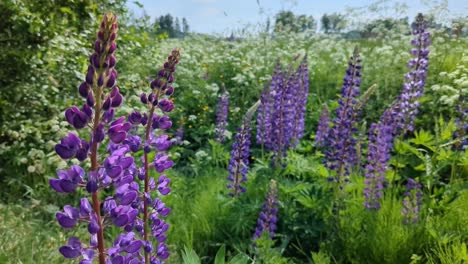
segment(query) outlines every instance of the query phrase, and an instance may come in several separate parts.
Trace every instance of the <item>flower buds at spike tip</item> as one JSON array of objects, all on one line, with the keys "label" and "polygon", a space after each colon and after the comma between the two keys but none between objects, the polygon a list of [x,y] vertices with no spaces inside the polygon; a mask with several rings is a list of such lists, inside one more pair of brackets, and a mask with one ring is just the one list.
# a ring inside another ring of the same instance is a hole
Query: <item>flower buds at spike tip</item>
[{"label": "flower buds at spike tip", "polygon": [[146,95],[146,93],[142,93],[140,96],[140,100],[143,104],[147,104],[148,103],[148,99]]},{"label": "flower buds at spike tip", "polygon": [[174,92],[174,87],[170,86],[166,89],[165,94],[168,96],[172,96]]},{"label": "flower buds at spike tip", "polygon": [[89,66],[87,71],[86,78],[85,77],[86,83],[88,83],[89,85],[93,85],[94,79],[94,74],[95,72],[93,67],[91,66]]},{"label": "flower buds at spike tip", "polygon": [[111,106],[115,108],[120,106],[122,103],[123,99],[122,95],[121,95],[118,87],[116,85],[112,90],[110,96],[111,94]]},{"label": "flower buds at spike tip", "polygon": [[106,83],[106,87],[111,88],[115,85],[116,81],[116,75],[112,73],[111,73],[109,77],[109,78]]}]

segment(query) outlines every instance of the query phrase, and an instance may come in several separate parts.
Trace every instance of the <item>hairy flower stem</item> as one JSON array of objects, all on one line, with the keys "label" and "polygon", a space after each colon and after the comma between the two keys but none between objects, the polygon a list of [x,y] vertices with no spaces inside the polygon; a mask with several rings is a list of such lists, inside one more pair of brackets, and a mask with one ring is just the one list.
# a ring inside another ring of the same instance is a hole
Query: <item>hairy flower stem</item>
[{"label": "hairy flower stem", "polygon": [[[148,153],[144,151],[144,166],[145,170],[144,189],[145,194],[148,193],[149,189],[149,164]],[[148,241],[148,203],[147,199],[144,199],[144,212],[143,216],[144,228],[144,241]],[[145,142],[148,142],[150,139],[150,134],[152,123],[152,119],[154,114],[155,108],[152,104],[150,111],[148,120],[145,133]],[[149,264],[150,262],[150,252],[145,251],[145,263]]]},{"label": "hairy flower stem", "polygon": [[[99,228],[97,235],[99,256],[99,264],[105,264],[105,256],[103,228],[100,209],[100,202],[99,198],[98,191],[92,193],[92,199],[93,209],[97,216],[97,221]],[[96,103],[95,108],[93,128],[93,135],[95,135],[97,131],[100,122],[101,108],[101,95],[102,91],[99,87],[95,97]],[[98,147],[99,143],[95,140],[93,140],[91,150],[91,171],[97,172],[99,165],[97,161]]]}]

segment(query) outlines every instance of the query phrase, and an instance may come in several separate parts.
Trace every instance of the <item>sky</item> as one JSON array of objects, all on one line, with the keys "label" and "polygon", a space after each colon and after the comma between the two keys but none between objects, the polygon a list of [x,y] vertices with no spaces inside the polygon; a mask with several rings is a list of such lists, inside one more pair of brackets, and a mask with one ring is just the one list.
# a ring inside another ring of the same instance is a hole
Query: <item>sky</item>
[{"label": "sky", "polygon": [[[137,15],[141,15],[145,12],[153,18],[169,13],[173,16],[181,18],[185,16],[192,32],[229,34],[233,30],[265,23],[267,17],[273,18],[278,11],[285,10],[290,10],[297,14],[311,15],[318,20],[324,13],[345,12],[350,8],[361,8],[358,15],[364,19],[370,19],[377,15],[367,10],[367,6],[380,2],[380,14],[393,17],[402,13],[395,11],[395,6],[407,4],[406,14],[411,18],[419,12],[427,12],[432,9],[442,18],[459,15],[468,16],[468,0],[409,0],[405,1],[373,0],[174,0],[170,1],[156,0],[137,0],[144,6],[144,10],[139,7],[131,0],[127,6]],[[434,5],[446,3],[447,10],[440,8],[434,8]]]}]

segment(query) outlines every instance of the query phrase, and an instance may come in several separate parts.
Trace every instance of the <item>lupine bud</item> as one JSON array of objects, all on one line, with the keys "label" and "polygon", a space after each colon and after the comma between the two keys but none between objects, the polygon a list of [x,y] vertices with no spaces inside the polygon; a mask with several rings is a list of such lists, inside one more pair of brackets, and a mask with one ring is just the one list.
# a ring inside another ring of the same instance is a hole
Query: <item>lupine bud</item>
[{"label": "lupine bud", "polygon": [[416,223],[419,219],[420,208],[422,204],[422,199],[423,195],[421,191],[422,185],[416,181],[410,178],[407,183],[405,187],[406,187],[406,192],[405,190],[404,196],[402,214],[404,217],[404,224]]},{"label": "lupine bud", "polygon": [[250,127],[251,119],[254,113],[259,106],[260,102],[258,102],[248,110],[244,118],[243,123],[239,129],[235,137],[230,154],[230,158],[228,168],[229,173],[227,178],[230,183],[227,184],[227,188],[233,191],[230,196],[236,197],[247,190],[240,184],[247,181],[247,177],[250,153],[250,146],[251,142],[250,139],[251,135],[250,134],[251,130]]},{"label": "lupine bud", "polygon": [[88,95],[90,89],[88,84],[85,82],[83,82],[79,87],[79,92],[82,97],[86,98]]},{"label": "lupine bud", "polygon": [[278,203],[278,199],[276,183],[274,180],[271,180],[268,193],[264,203],[257,222],[258,224],[256,228],[255,232],[253,236],[253,241],[261,237],[263,232],[269,234],[270,239],[273,239],[276,228],[278,209],[277,210]]},{"label": "lupine bud", "polygon": [[143,104],[147,104],[148,103],[148,99],[145,93],[142,93],[140,96],[140,100]]}]

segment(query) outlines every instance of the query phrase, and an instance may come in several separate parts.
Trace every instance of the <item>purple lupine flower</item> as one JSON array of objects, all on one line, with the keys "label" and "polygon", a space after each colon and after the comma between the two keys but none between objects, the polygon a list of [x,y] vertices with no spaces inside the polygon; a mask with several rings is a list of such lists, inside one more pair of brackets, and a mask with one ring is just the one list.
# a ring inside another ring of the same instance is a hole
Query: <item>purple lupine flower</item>
[{"label": "purple lupine flower", "polygon": [[[133,158],[127,155],[133,146],[122,145],[121,142],[131,142],[137,146],[137,140],[127,139],[127,134],[131,127],[131,123],[124,122],[125,116],[114,121],[115,109],[122,104],[123,98],[116,84],[117,72],[114,68],[116,61],[114,54],[116,49],[117,19],[114,14],[105,14],[101,24],[90,60],[85,80],[79,87],[78,91],[85,100],[85,104],[80,108],[73,106],[65,111],[66,120],[76,129],[91,128],[89,141],[79,138],[73,133],[69,133],[55,148],[58,155],[64,159],[76,158],[80,161],[84,161],[90,156],[90,170],[85,172],[83,168],[74,164],[70,169],[58,171],[58,178],[49,180],[50,186],[58,192],[65,193],[73,192],[78,188],[85,188],[92,197],[89,201],[87,197],[81,198],[79,209],[69,205],[64,206],[64,212],[57,212],[56,217],[60,225],[64,228],[72,228],[84,222],[90,235],[90,244],[86,245],[75,238],[70,238],[68,244],[58,250],[67,258],[77,258],[81,256],[81,263],[85,264],[92,263],[95,255],[95,251],[100,264],[108,263],[123,256],[128,263],[140,262],[140,255],[127,251],[121,256],[108,254],[113,250],[105,248],[104,229],[113,224],[123,228],[125,232],[133,227],[137,221],[139,198],[137,194],[138,190],[138,183],[134,182],[136,171]],[[115,195],[108,197],[104,203],[104,215],[101,215],[99,196],[99,191],[108,188],[116,189]],[[100,142],[110,141],[107,153],[97,153],[100,149]],[[133,244],[132,250],[137,248]]]},{"label": "purple lupine flower", "polygon": [[266,86],[261,96],[259,111],[257,118],[257,143],[262,144],[269,151],[273,152],[272,161],[273,164],[280,164],[286,155],[287,150],[297,145],[299,139],[303,137],[304,127],[304,120],[308,94],[309,84],[307,64],[306,56],[298,67],[297,71],[293,72],[292,65],[288,71],[283,71],[279,63],[276,66],[270,85]]},{"label": "purple lupine flower", "polygon": [[278,214],[278,198],[276,182],[273,180],[271,180],[268,192],[263,205],[262,210],[259,214],[256,228],[253,236],[253,240],[259,239],[263,233],[267,233],[272,240],[275,233]]},{"label": "purple lupine flower", "polygon": [[461,94],[459,98],[459,103],[457,106],[457,115],[458,115],[455,120],[456,130],[453,134],[453,136],[456,141],[454,145],[455,149],[459,150],[463,150],[467,148],[468,148],[468,138],[466,137],[468,134],[468,106],[465,106],[465,97]]},{"label": "purple lupine flower", "polygon": [[227,123],[228,112],[229,104],[229,95],[226,89],[224,89],[223,92],[219,98],[216,114],[216,130],[215,128],[216,135],[215,140],[218,142],[223,143],[225,138],[225,134]]},{"label": "purple lupine flower", "polygon": [[293,135],[294,145],[297,145],[299,140],[304,136],[305,122],[305,118],[306,108],[309,90],[309,74],[308,67],[307,56],[305,56],[300,64],[296,74],[298,79],[299,85],[298,89],[296,93],[295,104],[295,111],[296,115],[294,119],[293,131]]},{"label": "purple lupine flower", "polygon": [[317,148],[318,147],[325,147],[327,143],[329,134],[330,126],[330,117],[328,108],[326,104],[324,104],[321,112],[318,126],[315,138]]},{"label": "purple lupine flower", "polygon": [[[139,100],[148,108],[148,113],[133,112],[127,118],[131,125],[133,135],[127,136],[123,143],[129,149],[133,151],[144,150],[141,167],[135,167],[133,177],[143,181],[144,188],[140,191],[133,183],[123,182],[121,186],[117,191],[116,199],[120,204],[120,206],[110,200],[103,206],[114,215],[112,219],[116,225],[121,226],[134,237],[140,236],[141,240],[131,247],[131,251],[135,251],[134,255],[143,256],[144,263],[163,263],[170,253],[164,243],[169,225],[163,219],[169,215],[170,209],[162,202],[161,197],[169,194],[171,190],[169,186],[170,180],[163,172],[172,167],[174,163],[167,152],[173,141],[163,132],[173,126],[170,118],[166,113],[172,112],[175,106],[173,102],[168,97],[174,93],[173,83],[176,66],[180,58],[180,53],[177,49],[172,51],[167,61],[158,71],[157,76],[150,84],[152,91],[148,94],[142,93]],[[122,245],[122,240],[114,243],[115,261],[127,261],[127,259],[121,259]],[[161,173],[157,183],[150,175],[150,168],[154,168],[157,173]],[[155,152],[153,162],[149,158],[149,152]],[[143,134],[140,138],[136,133],[143,127]],[[118,131],[128,132],[124,126]],[[150,236],[153,237],[157,246],[152,243]],[[151,191],[157,191],[157,195],[151,195]],[[143,250],[142,254],[138,253],[139,249]],[[128,251],[128,246],[124,251]]]},{"label": "purple lupine flower", "polygon": [[422,185],[413,179],[409,178],[405,186],[406,190],[403,195],[404,195],[403,204],[402,214],[404,218],[403,222],[406,224],[415,223],[419,220],[419,215],[422,203],[423,195],[421,189],[422,189]]},{"label": "purple lupine flower", "polygon": [[230,155],[230,159],[228,169],[229,173],[228,177],[228,181],[233,183],[227,184],[227,188],[234,191],[229,195],[234,196],[238,196],[240,193],[245,192],[245,188],[241,184],[247,180],[246,176],[248,172],[249,159],[250,153],[250,124],[244,122],[244,123],[239,129],[234,139],[234,141]]},{"label": "purple lupine flower", "polygon": [[410,43],[415,47],[411,51],[411,55],[416,56],[408,61],[408,67],[410,70],[405,76],[405,82],[403,85],[402,92],[389,109],[388,108],[380,120],[384,122],[391,122],[394,124],[390,124],[395,128],[393,134],[396,135],[405,134],[406,132],[414,130],[414,121],[418,112],[419,104],[418,100],[423,94],[425,84],[427,75],[430,38],[430,34],[427,30],[427,24],[422,14],[418,14],[415,23],[411,26],[413,27],[412,34],[416,37]]},{"label": "purple lupine flower", "polygon": [[241,184],[247,181],[247,177],[249,162],[251,140],[250,142],[251,134],[251,130],[250,125],[252,117],[254,113],[259,106],[260,102],[256,102],[247,112],[245,116],[242,124],[235,136],[230,154],[230,158],[228,168],[229,173],[227,178],[230,183],[226,184],[228,189],[232,189],[232,193],[229,194],[230,196],[235,197],[240,195],[240,193],[247,191]]},{"label": "purple lupine flower", "polygon": [[344,182],[348,181],[347,177],[350,173],[351,167],[355,166],[357,162],[357,155],[359,155],[356,150],[356,141],[358,114],[356,107],[360,84],[361,72],[361,61],[357,47],[353,55],[350,60],[344,79],[344,83],[341,90],[341,98],[338,100],[339,106],[336,110],[336,118],[332,121],[333,125],[329,132],[329,147],[325,153],[325,165],[336,172],[336,176],[329,179],[341,184],[344,176]]},{"label": "purple lupine flower", "polygon": [[264,146],[268,149],[271,149],[270,141],[272,137],[272,130],[271,132],[273,106],[274,100],[274,96],[276,92],[282,84],[283,80],[281,65],[277,63],[271,80],[270,85],[265,86],[260,98],[260,104],[257,117],[257,131],[256,140],[258,144],[266,145]]},{"label": "purple lupine flower", "polygon": [[392,127],[390,127],[380,123],[373,123],[370,128],[369,133],[369,138],[368,155],[367,160],[368,162],[365,168],[365,186],[363,194],[365,198],[364,206],[368,209],[372,209],[376,210],[380,209],[380,199],[383,195],[383,185],[385,178],[385,173],[387,169],[390,156],[389,150],[391,149],[392,139]]}]

